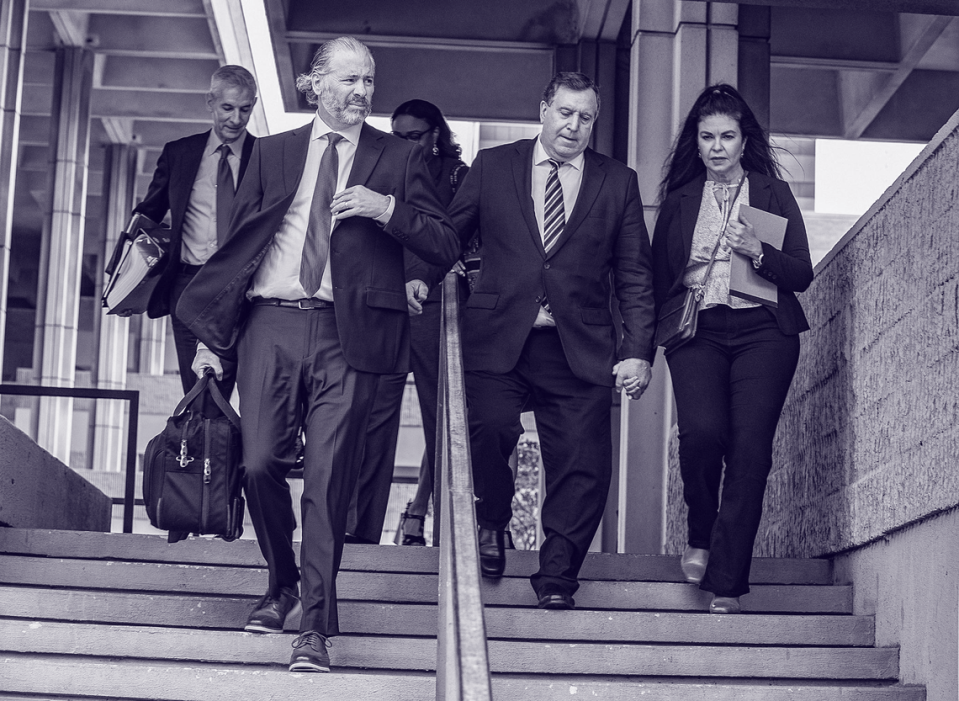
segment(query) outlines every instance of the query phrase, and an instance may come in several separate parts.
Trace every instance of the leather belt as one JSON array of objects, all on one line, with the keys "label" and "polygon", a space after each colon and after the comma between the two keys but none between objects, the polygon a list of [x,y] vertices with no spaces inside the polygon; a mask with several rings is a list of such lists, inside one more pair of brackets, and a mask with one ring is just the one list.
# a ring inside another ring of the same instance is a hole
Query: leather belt
[{"label": "leather belt", "polygon": [[335,306],[333,302],[314,298],[310,298],[295,300],[289,300],[274,298],[268,298],[256,297],[251,300],[253,305],[260,306],[270,306],[305,310],[326,309],[331,309]]}]

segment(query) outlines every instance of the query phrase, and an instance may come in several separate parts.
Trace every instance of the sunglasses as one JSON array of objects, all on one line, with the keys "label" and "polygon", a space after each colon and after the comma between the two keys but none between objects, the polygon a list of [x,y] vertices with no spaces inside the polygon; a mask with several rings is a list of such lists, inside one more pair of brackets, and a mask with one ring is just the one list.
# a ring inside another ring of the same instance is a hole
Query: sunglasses
[{"label": "sunglasses", "polygon": [[412,141],[418,141],[425,134],[429,132],[425,131],[413,131],[404,133],[396,131],[390,132],[395,136],[404,139]]}]

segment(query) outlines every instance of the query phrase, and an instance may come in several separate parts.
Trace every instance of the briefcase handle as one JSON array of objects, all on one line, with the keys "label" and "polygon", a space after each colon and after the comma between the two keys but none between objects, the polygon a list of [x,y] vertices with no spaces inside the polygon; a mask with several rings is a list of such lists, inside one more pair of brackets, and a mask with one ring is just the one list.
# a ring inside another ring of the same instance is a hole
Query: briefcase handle
[{"label": "briefcase handle", "polygon": [[239,430],[240,426],[240,419],[230,403],[226,401],[214,380],[214,371],[208,368],[200,379],[194,385],[190,392],[181,399],[176,408],[173,415],[178,416],[184,412],[203,392],[208,390],[216,405],[228,419],[233,426]]}]

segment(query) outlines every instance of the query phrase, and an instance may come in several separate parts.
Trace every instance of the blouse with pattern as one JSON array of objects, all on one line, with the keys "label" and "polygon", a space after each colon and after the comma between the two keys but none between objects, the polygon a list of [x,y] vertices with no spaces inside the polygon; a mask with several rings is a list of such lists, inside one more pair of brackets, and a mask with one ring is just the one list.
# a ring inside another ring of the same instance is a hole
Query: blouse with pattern
[{"label": "blouse with pattern", "polygon": [[[742,182],[742,192],[736,197],[736,186],[730,186],[710,180],[706,180],[691,246],[690,257],[682,280],[687,288],[694,288],[701,284],[718,237],[722,239],[705,287],[705,295],[700,309],[723,305],[736,309],[756,307],[761,305],[729,294],[731,250],[721,229],[726,218],[726,209],[732,205],[729,221],[738,220],[740,204],[749,204],[749,180],[744,178]],[[722,204],[717,201],[717,193]]]}]

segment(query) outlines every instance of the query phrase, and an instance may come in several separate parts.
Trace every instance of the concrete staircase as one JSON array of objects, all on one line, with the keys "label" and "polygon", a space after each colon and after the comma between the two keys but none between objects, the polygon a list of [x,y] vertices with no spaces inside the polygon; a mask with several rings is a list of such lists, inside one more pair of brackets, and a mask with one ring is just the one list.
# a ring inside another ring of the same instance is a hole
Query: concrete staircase
[{"label": "concrete staircase", "polygon": [[[252,605],[266,588],[266,573],[255,542],[196,538],[169,546],[161,537],[0,528],[0,699],[154,699],[220,701],[283,699],[422,700],[435,698],[437,549],[347,545],[338,585],[343,635],[333,640],[331,675],[288,674],[291,635],[253,635],[240,630]],[[539,611],[526,577],[536,566],[535,552],[509,552],[506,578],[483,587],[495,699],[529,701],[578,698],[653,699],[664,701],[922,701],[924,689],[898,685],[898,649],[874,647],[873,618],[852,615],[852,587],[832,585],[828,561],[756,560],[753,570],[754,592],[743,598],[743,616],[707,615],[708,595],[683,582],[677,557],[594,555],[587,560],[575,612]]]}]

